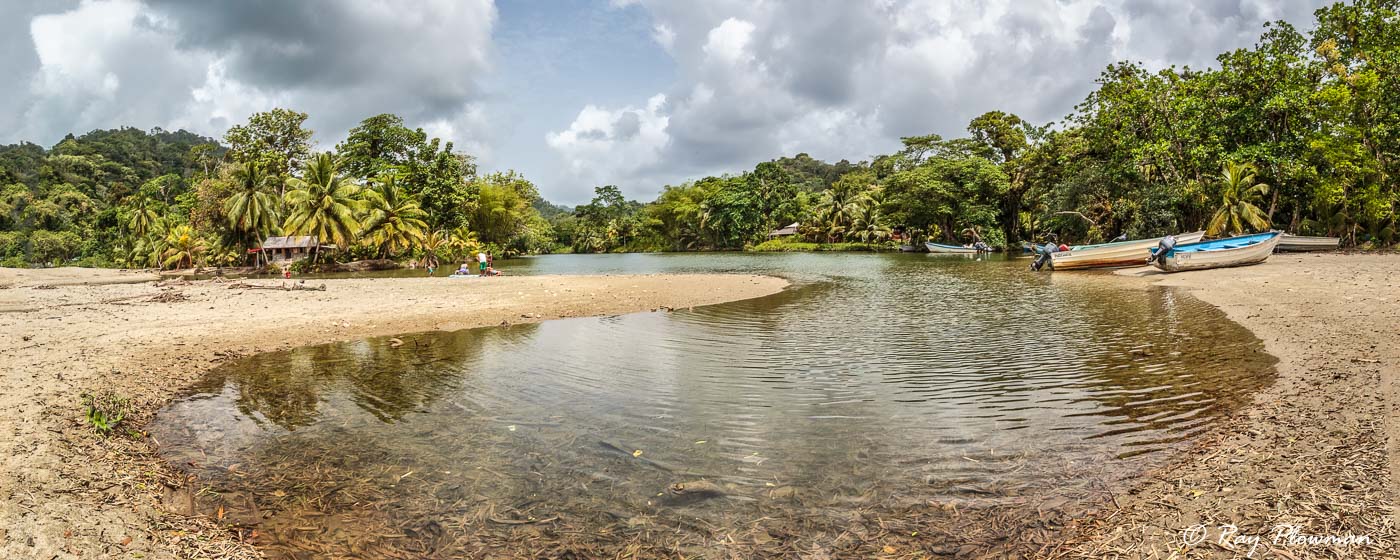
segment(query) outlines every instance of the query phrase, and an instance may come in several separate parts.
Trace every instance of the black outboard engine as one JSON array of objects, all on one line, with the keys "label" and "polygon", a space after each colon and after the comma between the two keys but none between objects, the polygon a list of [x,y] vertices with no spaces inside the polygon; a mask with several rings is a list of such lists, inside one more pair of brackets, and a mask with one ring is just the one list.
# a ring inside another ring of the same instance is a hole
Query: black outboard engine
[{"label": "black outboard engine", "polygon": [[1158,247],[1152,251],[1146,262],[1150,264],[1161,258],[1175,247],[1177,241],[1174,235],[1167,235],[1159,243]]},{"label": "black outboard engine", "polygon": [[1048,243],[1042,248],[1042,252],[1031,265],[1031,270],[1038,272],[1045,264],[1050,262],[1052,253],[1058,252],[1059,248],[1057,245],[1053,243]]}]

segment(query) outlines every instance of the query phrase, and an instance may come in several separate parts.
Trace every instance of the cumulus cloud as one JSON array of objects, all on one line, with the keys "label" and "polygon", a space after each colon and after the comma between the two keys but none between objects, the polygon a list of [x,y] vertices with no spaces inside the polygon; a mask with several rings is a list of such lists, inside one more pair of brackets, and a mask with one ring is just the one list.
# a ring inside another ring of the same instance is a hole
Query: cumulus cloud
[{"label": "cumulus cloud", "polygon": [[562,155],[569,174],[582,184],[599,185],[607,183],[609,177],[620,175],[627,176],[650,175],[656,170],[648,167],[656,161],[669,142],[666,131],[670,119],[661,113],[666,101],[665,95],[656,95],[647,101],[645,107],[628,107],[612,110],[589,105],[585,107],[566,130],[549,133],[546,137],[547,144]]},{"label": "cumulus cloud", "polygon": [[[1092,89],[1094,80],[1107,65],[1120,60],[1139,60],[1151,66],[1210,64],[1219,52],[1254,44],[1267,20],[1286,19],[1305,28],[1322,0],[1116,0],[994,0],[967,3],[938,0],[890,0],[873,4],[835,0],[709,1],[631,0],[614,3],[621,7],[639,5],[653,17],[656,42],[676,60],[679,76],[654,121],[666,124],[648,150],[624,158],[604,157],[589,163],[590,176],[625,186],[634,197],[655,193],[660,181],[675,182],[702,174],[742,171],[756,162],[801,151],[826,159],[859,159],[896,149],[899,137],[930,133],[961,135],[971,117],[998,108],[1040,123],[1061,119]],[[589,105],[567,129],[573,132],[589,119],[616,111]],[[566,161],[578,161],[581,151],[573,142],[549,142]],[[602,137],[590,140],[588,153],[606,154],[612,140]]]},{"label": "cumulus cloud", "polygon": [[496,21],[495,5],[489,0],[437,0],[400,4],[369,0],[311,0],[289,3],[260,0],[237,2],[153,0],[87,0],[72,6],[37,2],[15,7],[6,19],[26,22],[30,47],[9,52],[34,52],[38,62],[16,74],[29,77],[27,92],[3,92],[0,107],[19,107],[23,126],[9,128],[0,141],[32,140],[48,143],[65,133],[119,125],[181,127],[216,136],[254,112],[281,106],[310,113],[309,125],[323,141],[333,142],[362,118],[391,111],[412,124],[429,126],[466,146],[485,146],[487,126],[482,108],[481,77],[491,70],[491,34]]}]

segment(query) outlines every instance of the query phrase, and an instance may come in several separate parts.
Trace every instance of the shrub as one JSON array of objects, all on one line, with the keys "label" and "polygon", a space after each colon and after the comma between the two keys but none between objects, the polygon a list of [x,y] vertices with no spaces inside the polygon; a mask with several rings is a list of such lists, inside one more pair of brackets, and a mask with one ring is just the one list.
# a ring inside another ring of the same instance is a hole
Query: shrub
[{"label": "shrub", "polygon": [[895,248],[889,243],[876,243],[872,244],[860,243],[817,243],[798,241],[779,238],[765,241],[745,250],[757,252],[877,252],[883,250],[889,250]]},{"label": "shrub", "polygon": [[122,422],[131,410],[130,400],[109,391],[105,391],[95,395],[86,393],[82,395],[82,402],[86,409],[86,420],[100,436],[107,437]]}]

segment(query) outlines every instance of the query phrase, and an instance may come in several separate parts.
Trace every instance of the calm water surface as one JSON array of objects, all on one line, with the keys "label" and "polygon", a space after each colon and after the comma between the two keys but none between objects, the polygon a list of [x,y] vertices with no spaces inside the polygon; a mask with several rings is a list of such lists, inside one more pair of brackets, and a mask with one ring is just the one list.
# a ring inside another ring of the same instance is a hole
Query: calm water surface
[{"label": "calm water surface", "polygon": [[152,430],[168,459],[196,477],[232,521],[259,526],[259,541],[275,556],[471,553],[486,534],[499,546],[578,533],[594,540],[699,539],[712,544],[728,530],[771,523],[802,527],[844,527],[856,510],[924,508],[946,503],[1032,507],[1057,498],[1074,501],[1132,475],[1251,395],[1272,377],[1271,362],[1255,338],[1208,305],[1168,290],[1130,290],[1088,275],[1028,273],[1026,260],[908,255],[710,254],[694,255],[551,256],[501,262],[511,274],[679,272],[754,272],[787,276],[795,286],[772,297],[685,310],[414,335],[319,346],[249,357],[221,367],[158,416]]}]

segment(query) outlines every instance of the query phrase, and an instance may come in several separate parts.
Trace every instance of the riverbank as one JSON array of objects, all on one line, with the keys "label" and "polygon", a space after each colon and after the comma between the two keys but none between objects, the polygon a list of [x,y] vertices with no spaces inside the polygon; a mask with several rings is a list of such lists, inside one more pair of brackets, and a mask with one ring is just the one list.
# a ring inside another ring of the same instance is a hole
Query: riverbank
[{"label": "riverbank", "polygon": [[[742,275],[528,276],[450,280],[442,278],[310,280],[306,282],[154,281],[154,275],[107,270],[63,268],[42,270],[0,269],[0,424],[0,558],[122,557],[126,558],[257,557],[233,535],[200,518],[181,515],[183,482],[154,453],[154,443],[142,437],[97,438],[84,420],[79,394],[106,389],[131,398],[134,412],[126,424],[138,428],[169,399],[214,365],[239,356],[306,345],[384,335],[542,321],[556,318],[641,312],[712,304],[773,294],[788,285],[782,278]],[[308,288],[295,290],[263,289],[282,286]]]},{"label": "riverbank", "polygon": [[[1116,496],[1108,510],[1073,527],[1068,541],[1042,555],[1055,558],[1396,558],[1395,506],[1400,500],[1400,343],[1400,255],[1278,254],[1261,265],[1167,275],[1145,267],[1118,272],[1139,283],[1176,287],[1222,309],[1231,318],[1256,334],[1278,361],[1278,381],[1257,396],[1253,405],[1200,441],[1171,465],[1149,474],[1131,494]],[[1307,545],[1287,536],[1294,526],[1298,536],[1369,537],[1372,546]],[[1201,543],[1187,546],[1183,534],[1196,525],[1205,527]],[[1222,540],[1226,525],[1238,527],[1237,533]],[[1261,537],[1254,555],[1248,556],[1253,536]]]}]

